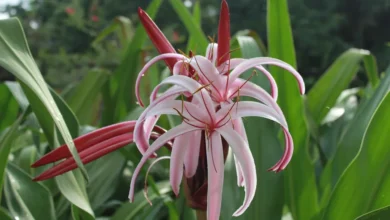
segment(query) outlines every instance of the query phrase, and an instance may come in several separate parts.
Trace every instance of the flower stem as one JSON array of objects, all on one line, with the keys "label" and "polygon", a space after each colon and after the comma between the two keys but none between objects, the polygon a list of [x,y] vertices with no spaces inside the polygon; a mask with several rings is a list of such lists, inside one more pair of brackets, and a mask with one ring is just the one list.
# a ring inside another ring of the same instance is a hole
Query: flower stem
[{"label": "flower stem", "polygon": [[196,210],[197,220],[207,220],[207,218],[206,211],[201,210],[197,209],[199,210]]}]

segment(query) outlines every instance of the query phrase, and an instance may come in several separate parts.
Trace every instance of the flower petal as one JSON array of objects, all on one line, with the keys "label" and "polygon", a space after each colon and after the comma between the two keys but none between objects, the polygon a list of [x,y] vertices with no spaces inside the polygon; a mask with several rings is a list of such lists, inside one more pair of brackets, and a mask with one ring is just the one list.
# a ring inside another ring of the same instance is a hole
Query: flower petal
[{"label": "flower petal", "polygon": [[[187,90],[183,89],[185,88],[178,87],[174,87],[176,88],[171,88],[169,89],[159,97],[150,103],[150,105],[144,110],[139,118],[136,123],[134,130],[134,142],[135,142],[138,149],[142,154],[146,151],[149,146],[148,141],[149,143],[149,137],[145,134],[150,134],[151,130],[150,131],[151,127],[147,124],[145,127],[145,119],[149,109],[162,102],[168,100],[174,99],[181,93]],[[156,120],[159,118],[155,118],[154,120]],[[149,121],[150,124],[153,121]],[[154,119],[149,119],[149,120],[153,120]]]},{"label": "flower petal", "polygon": [[[221,109],[218,113],[217,117],[220,121],[219,125],[220,124],[222,124],[226,123],[226,120],[234,119],[244,117],[253,116],[266,118],[274,121],[280,124],[287,129],[288,129],[287,123],[285,121],[274,109],[270,107],[260,103],[251,101],[240,101],[235,104],[237,105],[232,108],[231,103],[230,106],[226,106]],[[226,117],[227,114],[230,114],[230,117]]]},{"label": "flower petal", "polygon": [[134,196],[135,182],[142,167],[150,156],[152,156],[154,152],[161,148],[164,144],[177,137],[184,134],[192,131],[199,130],[199,128],[195,127],[186,124],[182,124],[173,128],[162,135],[156,140],[154,142],[147,150],[144,154],[141,160],[138,164],[134,172],[133,173],[130,185],[129,198],[132,203]]},{"label": "flower petal", "polygon": [[142,78],[148,69],[155,63],[161,60],[164,60],[169,58],[173,58],[181,60],[186,60],[187,58],[183,55],[178,54],[174,53],[165,53],[167,54],[162,54],[158,56],[155,57],[146,64],[142,69],[138,75],[136,81],[135,89],[135,93],[137,98],[138,103],[142,106],[144,106],[144,105],[140,97],[140,91],[139,93],[140,87],[140,82]]},{"label": "flower petal", "polygon": [[220,96],[221,96],[221,92],[225,89],[225,82],[224,84],[221,77],[218,73],[218,71],[214,65],[209,60],[202,56],[194,56],[190,59],[189,63],[198,74],[200,78],[200,79],[204,85],[210,84],[209,89],[210,87],[215,94],[215,92]]},{"label": "flower petal", "polygon": [[166,100],[166,101],[159,103],[159,104],[147,109],[148,111],[146,117],[150,117],[152,116],[165,114],[174,115],[179,115],[179,112],[185,119],[196,120],[203,120],[199,122],[204,122],[208,119],[208,115],[199,107],[191,102],[175,100]]},{"label": "flower petal", "polygon": [[269,65],[273,65],[278,66],[290,72],[296,79],[298,83],[301,95],[305,93],[305,85],[303,79],[299,73],[290,65],[287,63],[277,59],[266,57],[261,57],[259,58],[255,58],[249,59],[243,62],[236,67],[230,74],[229,84],[233,83],[242,73],[249,69],[254,67],[268,64]]},{"label": "flower petal", "polygon": [[216,129],[216,131],[220,133],[230,146],[234,155],[235,155],[241,166],[243,175],[245,180],[244,185],[245,183],[245,196],[243,204],[232,216],[238,216],[242,214],[249,206],[254,197],[256,189],[257,181],[256,169],[253,157],[251,152],[249,149],[248,143],[235,131],[229,126],[224,126]]},{"label": "flower petal", "polygon": [[[239,118],[233,120],[234,130],[248,143],[249,143],[247,137],[245,129],[243,122],[241,118]],[[236,157],[237,156],[234,156],[234,160],[236,169],[237,179],[237,185],[240,186],[244,186],[244,178],[242,173],[242,169]],[[246,146],[250,146],[248,145],[245,145],[242,147]]]},{"label": "flower petal", "polygon": [[285,129],[283,129],[284,134],[285,138],[285,148],[284,153],[281,159],[272,167],[267,170],[271,171],[275,171],[278,172],[285,169],[292,157],[294,148],[293,141],[291,134]]},{"label": "flower petal", "polygon": [[208,174],[208,180],[207,203],[207,219],[212,220],[219,220],[222,199],[222,195],[224,175],[224,159],[222,143],[220,134],[216,132],[213,132],[210,137],[206,137],[206,147]]},{"label": "flower petal", "polygon": [[205,87],[200,84],[196,81],[188,77],[184,76],[176,75],[177,76],[172,76],[168,77],[161,82],[158,86],[160,86],[164,84],[173,84],[179,86],[186,89],[188,91],[193,94],[193,97],[197,99],[199,103],[203,103],[204,106],[211,120],[214,120],[215,117],[214,104],[208,92],[206,90],[205,92]]},{"label": "flower petal", "polygon": [[190,138],[192,134],[191,133],[193,132],[189,132],[187,133],[175,138],[172,149],[170,165],[170,181],[172,188],[172,189],[176,196],[180,193],[179,192],[181,181],[183,177],[183,173],[184,169],[183,170],[185,154],[189,146],[188,143],[188,139]]},{"label": "flower petal", "polygon": [[[268,170],[278,171],[283,170],[287,165],[291,159],[293,151],[293,141],[288,129],[287,123],[281,118],[279,114],[272,109],[260,103],[249,101],[243,101],[238,103],[236,107],[235,106],[230,115],[233,120],[237,118],[252,116],[263,117],[274,121],[278,123],[282,126],[284,132],[285,138],[285,149],[283,157],[272,167]],[[218,113],[223,114],[223,109],[225,112],[228,107],[224,107],[221,109],[222,113],[218,112]],[[227,118],[223,120],[228,120]],[[222,124],[225,122],[221,122]]]},{"label": "flower petal", "polygon": [[189,145],[186,152],[184,161],[185,169],[184,173],[187,178],[190,178],[195,175],[197,168],[200,149],[201,139],[201,131],[194,131],[190,133],[191,135],[188,140],[187,143]]},{"label": "flower petal", "polygon": [[237,82],[237,88],[239,88],[239,92],[234,92],[238,90],[234,90],[233,96],[237,96],[238,94],[241,96],[248,96],[256,99],[262,102],[268,106],[274,109],[276,112],[280,114],[281,118],[283,118],[284,123],[286,123],[284,115],[278,104],[276,102],[264,89],[257,85],[251,82],[243,80],[238,78],[234,83],[235,85]]},{"label": "flower petal", "polygon": [[[262,66],[258,65],[260,66],[255,66],[254,68],[262,72],[267,78],[270,84],[271,88],[271,95],[275,101],[278,97],[278,87],[274,78],[270,72]],[[247,59],[238,58],[234,58],[230,60],[230,64],[228,63],[218,67],[219,72],[220,70],[220,75],[222,75],[228,71],[229,71],[236,68],[238,65],[247,60]],[[231,67],[229,68],[229,70],[227,66]]]}]

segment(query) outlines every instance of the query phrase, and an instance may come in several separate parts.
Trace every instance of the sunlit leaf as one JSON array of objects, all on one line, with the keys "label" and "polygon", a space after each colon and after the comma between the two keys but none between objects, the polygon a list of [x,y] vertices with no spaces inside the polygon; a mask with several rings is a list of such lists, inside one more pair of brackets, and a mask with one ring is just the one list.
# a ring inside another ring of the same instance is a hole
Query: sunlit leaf
[{"label": "sunlit leaf", "polygon": [[364,133],[372,117],[383,98],[388,92],[390,88],[390,66],[386,72],[385,76],[371,98],[361,105],[357,111],[354,117],[347,127],[345,131],[342,135],[338,144],[335,154],[327,164],[322,174],[320,183],[322,190],[327,190],[328,193],[324,194],[322,200],[328,200],[330,193],[344,171],[358,152],[360,148]]},{"label": "sunlit leaf", "polygon": [[[322,219],[352,219],[372,210],[381,208],[390,204],[390,196],[389,192],[390,186],[390,177],[387,172],[390,167],[388,157],[390,150],[388,143],[390,142],[390,136],[387,135],[390,128],[390,123],[384,123],[384,119],[386,119],[390,110],[390,95],[388,92],[379,105],[365,130],[363,141],[358,154],[345,171],[338,182],[326,208]],[[354,187],[357,183],[359,187]]]},{"label": "sunlit leaf", "polygon": [[31,54],[21,25],[18,19],[14,18],[9,19],[0,20],[0,52],[0,65],[8,71],[15,75],[26,87],[30,89],[33,93],[42,103],[49,114],[44,117],[50,115],[64,140],[67,144],[72,155],[75,159],[77,164],[81,169],[85,178],[88,179],[88,178],[85,168],[80,159],[75,148],[71,135],[63,117],[54,100],[51,93],[38,68]]},{"label": "sunlit leaf", "polygon": [[338,57],[335,61],[315,84],[308,94],[307,99],[308,108],[311,115],[316,122],[320,123],[334,105],[337,99],[343,90],[347,88],[352,80],[355,76],[358,71],[360,63],[363,59],[365,57],[370,55],[369,51],[355,49],[351,49],[343,53],[340,57]]}]

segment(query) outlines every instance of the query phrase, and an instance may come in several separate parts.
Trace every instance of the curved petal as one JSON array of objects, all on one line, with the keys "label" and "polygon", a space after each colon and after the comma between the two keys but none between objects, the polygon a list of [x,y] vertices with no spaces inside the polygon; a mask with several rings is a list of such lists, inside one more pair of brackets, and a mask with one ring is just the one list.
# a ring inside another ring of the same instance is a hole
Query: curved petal
[{"label": "curved petal", "polygon": [[[234,130],[248,143],[249,143],[247,137],[245,129],[243,122],[241,118],[239,118],[233,120]],[[244,177],[242,173],[242,169],[235,155],[234,156],[234,160],[236,169],[237,179],[237,185],[240,186],[244,186]],[[243,147],[247,146],[249,145],[245,145]]]},{"label": "curved petal", "polygon": [[[185,91],[187,91],[185,89],[180,87],[175,87],[177,88],[172,88],[167,91],[164,93],[159,97],[152,102],[150,104],[142,113],[136,123],[134,130],[134,142],[135,142],[138,149],[142,154],[146,151],[149,146],[148,142],[149,139],[147,134],[150,134],[151,130],[150,131],[151,127],[147,125],[145,126],[145,118],[147,114],[149,109],[158,104],[162,102],[167,100],[174,99],[180,94]],[[148,122],[152,123],[152,120]],[[155,119],[156,120],[159,118]],[[148,119],[151,120],[153,119]]]},{"label": "curved petal", "polygon": [[155,63],[161,60],[170,59],[168,58],[173,58],[181,60],[186,60],[187,58],[183,55],[178,54],[174,53],[165,53],[167,54],[162,54],[158,56],[155,57],[146,64],[142,69],[138,75],[136,80],[135,91],[136,97],[138,102],[141,106],[145,106],[144,105],[140,97],[140,93],[139,90],[140,86],[140,82],[142,78],[148,69]]},{"label": "curved petal", "polygon": [[[238,104],[237,109],[235,106],[231,113],[231,117],[234,121],[234,119],[243,117],[252,116],[263,117],[274,121],[278,123],[282,126],[284,132],[285,138],[285,148],[283,157],[274,166],[270,168],[270,170],[277,171],[283,170],[287,165],[291,159],[293,151],[293,143],[292,138],[289,132],[288,133],[288,128],[287,123],[284,123],[282,118],[280,118],[279,114],[272,109],[260,103],[249,101],[243,101]],[[229,120],[228,118],[223,120]],[[225,109],[228,107],[224,107]]]},{"label": "curved petal", "polygon": [[[266,118],[274,121],[278,123],[287,129],[288,129],[288,125],[287,124],[279,114],[272,108],[260,103],[251,101],[241,101],[234,104],[236,104],[233,108],[231,103],[230,106],[223,107],[219,112],[218,110],[218,114],[217,118],[220,120],[218,121],[220,125],[224,124],[227,120],[239,118],[244,117],[253,116]],[[229,113],[230,117],[226,117]]]},{"label": "curved petal", "polygon": [[234,155],[235,155],[241,166],[243,175],[245,180],[244,182],[245,186],[245,196],[243,204],[232,216],[238,216],[242,214],[249,206],[254,197],[256,189],[257,181],[256,169],[253,157],[251,152],[249,149],[248,143],[235,131],[229,126],[224,126],[215,130],[220,133],[230,146]]},{"label": "curved petal", "polygon": [[188,72],[187,67],[185,65],[188,63],[183,60],[181,60],[177,62],[176,63],[173,68],[173,72],[172,70],[173,75],[184,75],[188,76],[189,75]]},{"label": "curved petal", "polygon": [[142,167],[150,156],[152,156],[154,152],[161,148],[164,144],[177,137],[184,134],[192,131],[199,130],[199,128],[195,127],[186,124],[182,124],[180,125],[175,127],[168,131],[157,139],[154,142],[147,150],[138,164],[133,174],[130,185],[129,198],[131,202],[133,201],[134,197],[134,189],[136,180],[140,171]]},{"label": "curved petal", "polygon": [[183,87],[193,94],[193,97],[197,99],[200,103],[203,103],[209,116],[211,120],[214,120],[215,116],[214,104],[208,92],[205,91],[205,87],[200,84],[196,81],[188,77],[184,76],[176,75],[177,76],[172,76],[168,77],[162,81],[159,85],[159,86],[165,84],[172,84]]},{"label": "curved petal", "polygon": [[185,157],[184,164],[185,168],[184,173],[187,178],[189,178],[195,175],[198,165],[198,161],[200,149],[201,139],[201,131],[194,131],[190,133],[191,135],[188,140],[187,144],[189,145],[186,152]]},{"label": "curved petal", "polygon": [[229,84],[233,83],[242,73],[251,68],[262,65],[273,65],[278,66],[290,72],[296,79],[297,80],[301,95],[305,93],[305,85],[303,79],[299,73],[290,65],[289,64],[277,59],[266,57],[261,57],[259,58],[255,58],[249,59],[243,62],[236,67],[230,74]]},{"label": "curved petal", "polygon": [[[239,90],[239,95],[242,96],[246,96],[254,98],[262,102],[268,106],[272,108],[278,113],[279,113],[285,124],[286,123],[287,124],[283,113],[279,106],[276,102],[264,89],[257,85],[251,82],[243,80],[238,78],[234,83],[235,84],[239,84],[235,87],[241,88]],[[236,90],[232,93],[233,95],[234,96],[238,96],[238,91],[237,93]]]},{"label": "curved petal", "polygon": [[[163,102],[162,102],[157,105],[153,106],[152,108],[148,108],[148,111],[146,115],[146,118],[153,116],[165,114],[174,115],[180,115],[187,119],[194,120],[202,120],[202,122],[204,122],[208,119],[208,115],[200,108],[196,105],[190,102],[177,100],[167,100]],[[191,112],[188,111],[191,109]]]},{"label": "curved petal", "polygon": [[208,180],[207,203],[207,219],[212,220],[219,220],[222,199],[222,195],[224,175],[224,158],[221,137],[218,132],[214,132],[207,138],[206,136],[206,150],[208,169]]},{"label": "curved petal", "polygon": [[284,134],[285,138],[285,148],[284,153],[281,159],[272,167],[267,170],[272,171],[278,172],[285,169],[292,157],[294,148],[293,141],[291,134],[285,129],[283,129]]},{"label": "curved petal", "polygon": [[[267,78],[270,84],[271,90],[271,95],[275,101],[278,97],[278,87],[276,82],[274,78],[270,72],[262,66],[260,65],[258,66],[252,67],[262,72]],[[238,58],[234,58],[230,60],[231,64],[227,63],[217,69],[221,72],[219,73],[222,74],[226,73],[226,72],[236,68],[238,65],[247,60],[248,59]],[[226,71],[225,69],[226,67]]]},{"label": "curved petal", "polygon": [[185,154],[189,146],[188,144],[188,140],[191,136],[193,132],[189,132],[187,133],[175,138],[172,149],[170,165],[170,181],[172,188],[172,189],[176,196],[180,193],[179,192],[181,181],[183,177],[183,173],[184,169],[183,169]]}]

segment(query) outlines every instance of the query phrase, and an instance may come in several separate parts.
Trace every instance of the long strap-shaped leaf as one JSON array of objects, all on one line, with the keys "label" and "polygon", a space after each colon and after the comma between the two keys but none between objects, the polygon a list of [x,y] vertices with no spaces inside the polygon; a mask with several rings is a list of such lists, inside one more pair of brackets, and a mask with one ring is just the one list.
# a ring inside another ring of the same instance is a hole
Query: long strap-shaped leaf
[{"label": "long strap-shaped leaf", "polygon": [[[285,196],[294,219],[311,219],[318,212],[317,191],[315,180],[314,166],[309,158],[307,150],[308,132],[306,122],[303,115],[304,111],[304,107],[302,98],[299,93],[298,86],[294,80],[293,76],[280,69],[274,67],[270,69],[277,82],[279,88],[279,104],[287,119],[294,142],[295,149],[292,160],[286,171],[285,186],[286,191]],[[287,4],[287,0],[267,0],[267,16],[268,42],[269,56],[280,59],[296,67],[296,60],[292,34]]]},{"label": "long strap-shaped leaf", "polygon": [[72,137],[67,127],[63,117],[58,108],[38,68],[33,59],[30,51],[28,47],[22,27],[18,19],[14,18],[0,21],[0,65],[13,74],[36,94],[47,109],[55,124],[59,130],[63,138],[81,170],[85,178],[88,180],[88,176],[84,166],[81,161],[78,155],[72,139]]},{"label": "long strap-shaped leaf", "polygon": [[388,157],[390,150],[389,146],[390,140],[388,133],[390,129],[390,124],[387,120],[390,112],[390,93],[387,94],[375,112],[366,130],[363,141],[358,154],[343,174],[338,182],[325,211],[322,219],[353,219],[366,212],[384,207],[390,205],[390,175],[387,174],[390,167],[390,161]]}]

